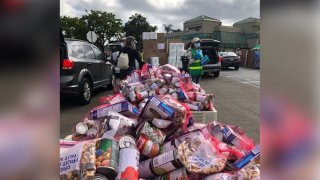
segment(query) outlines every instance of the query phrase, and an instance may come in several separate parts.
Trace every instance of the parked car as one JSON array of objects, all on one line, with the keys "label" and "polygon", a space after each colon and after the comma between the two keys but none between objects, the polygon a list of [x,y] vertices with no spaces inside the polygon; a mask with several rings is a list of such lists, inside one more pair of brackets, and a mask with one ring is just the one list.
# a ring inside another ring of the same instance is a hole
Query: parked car
[{"label": "parked car", "polygon": [[221,67],[227,68],[230,67],[234,67],[236,71],[237,70],[238,70],[240,66],[241,61],[239,56],[236,53],[232,52],[218,52],[219,57],[221,62]]},{"label": "parked car", "polygon": [[113,64],[106,60],[102,52],[96,46],[85,41],[72,39],[65,39],[66,44],[65,51],[65,57],[60,57],[60,91],[62,95],[71,95],[77,97],[78,101],[82,104],[88,104],[91,99],[93,90],[102,87],[112,89],[116,82],[116,79],[114,73],[114,68]]},{"label": "parked car", "polygon": [[219,58],[218,57],[217,50],[219,47],[220,41],[219,41],[212,39],[202,39],[201,46],[202,51],[204,56],[207,54],[210,60],[206,65],[203,65],[203,71],[205,74],[212,73],[214,74],[214,77],[219,77],[220,72],[221,68],[221,63]]}]

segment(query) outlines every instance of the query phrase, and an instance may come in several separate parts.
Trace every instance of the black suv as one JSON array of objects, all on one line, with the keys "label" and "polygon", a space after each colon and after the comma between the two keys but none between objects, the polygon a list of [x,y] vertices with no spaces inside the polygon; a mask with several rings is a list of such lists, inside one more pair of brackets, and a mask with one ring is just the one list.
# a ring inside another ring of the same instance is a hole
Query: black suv
[{"label": "black suv", "polygon": [[96,46],[85,41],[65,38],[65,42],[66,46],[65,46],[63,55],[60,58],[60,91],[62,95],[69,95],[76,96],[81,104],[87,104],[90,102],[93,90],[102,87],[107,87],[111,90],[116,83],[116,79],[114,75],[114,66],[104,58],[104,56],[100,50]]},{"label": "black suv", "polygon": [[202,39],[201,45],[201,49],[203,53],[203,55],[208,55],[208,56],[210,60],[206,65],[203,65],[203,71],[205,74],[212,73],[214,74],[214,77],[218,77],[220,73],[221,68],[221,64],[220,60],[218,56],[218,52],[217,51],[219,47],[220,41],[219,41],[212,39]]}]

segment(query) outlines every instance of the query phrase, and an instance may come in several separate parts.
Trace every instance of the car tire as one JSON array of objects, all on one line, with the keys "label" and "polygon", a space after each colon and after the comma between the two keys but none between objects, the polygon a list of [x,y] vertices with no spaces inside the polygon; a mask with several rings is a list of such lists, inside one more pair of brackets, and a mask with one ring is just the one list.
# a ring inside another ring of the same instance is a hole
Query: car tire
[{"label": "car tire", "polygon": [[235,68],[234,66],[235,70],[239,70],[239,66],[235,66]]},{"label": "car tire", "polygon": [[93,90],[91,81],[89,79],[85,78],[83,78],[80,84],[80,89],[79,102],[82,106],[83,105],[89,104],[91,99]]},{"label": "car tire", "polygon": [[214,76],[215,77],[219,77],[220,73],[220,71],[216,71],[218,72],[213,72]]},{"label": "car tire", "polygon": [[115,87],[116,83],[116,78],[115,73],[112,73],[112,74],[110,78],[111,80],[107,87],[107,89],[111,90]]}]

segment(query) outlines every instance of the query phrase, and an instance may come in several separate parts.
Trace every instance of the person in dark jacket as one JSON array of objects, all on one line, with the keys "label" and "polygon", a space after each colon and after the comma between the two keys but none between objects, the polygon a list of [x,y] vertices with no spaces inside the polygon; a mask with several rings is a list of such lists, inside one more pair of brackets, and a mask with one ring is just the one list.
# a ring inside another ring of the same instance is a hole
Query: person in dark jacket
[{"label": "person in dark jacket", "polygon": [[136,69],[136,60],[139,64],[139,69],[142,67],[144,63],[142,62],[140,53],[136,50],[136,44],[137,42],[133,36],[129,36],[125,38],[127,39],[126,40],[124,46],[121,51],[121,53],[127,53],[129,58],[129,68],[125,70],[121,69],[120,74],[120,79],[123,79],[127,77],[132,71]]}]

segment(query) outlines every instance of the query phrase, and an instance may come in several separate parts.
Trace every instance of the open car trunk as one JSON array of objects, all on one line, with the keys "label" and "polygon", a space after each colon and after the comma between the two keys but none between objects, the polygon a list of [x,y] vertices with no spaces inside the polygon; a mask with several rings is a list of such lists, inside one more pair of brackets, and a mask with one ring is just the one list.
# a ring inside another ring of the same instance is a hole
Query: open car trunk
[{"label": "open car trunk", "polygon": [[217,54],[218,44],[214,42],[210,42],[204,41],[201,43],[201,47],[204,57],[206,54],[209,58],[211,60],[207,63],[210,64],[214,64],[218,63],[218,56]]}]

